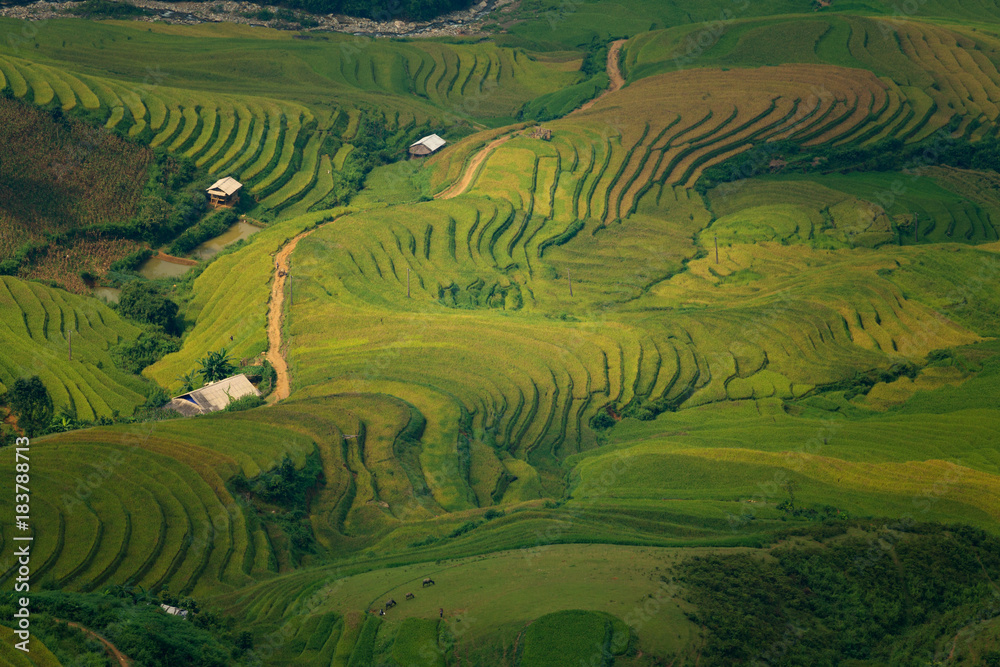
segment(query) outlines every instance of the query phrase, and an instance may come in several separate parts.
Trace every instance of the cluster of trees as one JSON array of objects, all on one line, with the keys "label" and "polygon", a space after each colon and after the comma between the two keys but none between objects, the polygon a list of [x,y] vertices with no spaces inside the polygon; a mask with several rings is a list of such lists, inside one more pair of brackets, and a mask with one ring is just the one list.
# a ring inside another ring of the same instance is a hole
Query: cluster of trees
[{"label": "cluster of trees", "polygon": [[27,436],[32,437],[44,433],[54,418],[54,405],[46,388],[38,375],[28,378],[20,378],[15,381],[10,389],[2,397],[3,401],[16,417],[18,426]]},{"label": "cluster of trees", "polygon": [[204,189],[208,184],[204,178],[200,178],[196,166],[189,158],[168,153],[164,150],[158,149],[150,169],[148,181],[144,189],[135,215],[127,222],[104,226],[106,231],[123,238],[147,242],[155,246],[167,242],[192,225],[203,215],[207,206]]},{"label": "cluster of trees", "polygon": [[845,400],[850,400],[859,395],[866,395],[878,383],[891,383],[904,376],[913,381],[917,376],[921,368],[910,362],[900,362],[894,364],[887,369],[872,369],[865,371],[857,371],[853,377],[848,378],[816,387],[817,393],[825,393],[837,391],[843,391]]},{"label": "cluster of trees", "polygon": [[[321,461],[317,452],[307,457],[305,465],[298,470],[286,454],[280,464],[271,470],[263,473],[253,480],[249,480],[241,473],[231,479],[230,484],[234,494],[248,494],[259,520],[276,526],[287,537],[289,553],[294,562],[299,562],[304,554],[315,552],[315,538],[309,517],[307,496],[311,490],[324,483]],[[281,509],[275,512],[274,507]]]},{"label": "cluster of trees", "polygon": [[[50,395],[42,380],[37,376],[17,379],[6,393],[0,395],[0,405],[4,405],[16,418],[17,430],[29,437],[35,437],[49,433],[59,433],[96,425],[109,425],[117,423],[130,423],[160,418],[159,411],[153,409],[160,407],[170,399],[165,391],[157,385],[149,385],[146,404],[140,408],[136,416],[124,417],[116,414],[112,417],[100,417],[92,423],[78,419],[71,409],[64,407],[57,414]],[[16,432],[5,424],[0,429],[0,448],[12,444],[16,436]]]},{"label": "cluster of trees", "polygon": [[156,286],[149,282],[141,280],[135,280],[127,283],[122,287],[118,304],[118,312],[138,323],[152,325],[169,334],[179,334],[182,325],[178,320],[178,305],[162,293]]},{"label": "cluster of trees", "polygon": [[110,351],[119,367],[128,372],[138,375],[145,368],[151,365],[166,355],[178,351],[180,347],[179,340],[161,331],[150,330],[142,332],[136,340],[124,342]]},{"label": "cluster of trees", "polygon": [[227,208],[217,211],[183,232],[180,236],[176,238],[170,247],[170,253],[176,255],[188,253],[200,244],[223,233],[232,225],[238,221],[238,214],[232,209]]},{"label": "cluster of trees", "polygon": [[[238,627],[232,618],[224,619],[208,611],[199,611],[197,603],[189,598],[179,599],[164,591],[155,595],[138,588],[111,585],[100,594],[69,593],[62,591],[32,591],[32,634],[53,651],[63,665],[88,665],[107,664],[103,649],[94,651],[93,661],[74,652],[89,645],[78,637],[72,643],[65,640],[71,634],[64,624],[54,620],[73,621],[105,637],[137,664],[153,667],[183,665],[194,667],[225,667],[231,665],[259,664],[259,659],[252,655],[253,637],[249,632]],[[6,620],[13,617],[16,593],[6,593],[0,599],[0,612]],[[162,603],[182,606],[189,611],[189,620],[166,614],[158,605]]]},{"label": "cluster of trees", "polygon": [[[406,158],[409,145],[421,136],[434,132],[443,132],[443,128],[435,128],[427,124],[418,127],[415,123],[393,129],[382,112],[362,110],[359,118],[356,136],[351,140],[356,149],[345,160],[342,170],[334,172],[334,185],[330,193],[310,210],[320,210],[347,204],[363,187],[367,176],[375,167],[386,165]],[[325,145],[324,149],[330,154],[335,154],[336,145]],[[328,142],[337,142],[336,138],[328,137]]]},{"label": "cluster of trees", "polygon": [[[953,637],[960,628],[1000,615],[1000,596],[991,584],[1000,576],[1000,540],[978,529],[960,526],[947,527],[936,524],[895,526],[893,531],[848,533],[847,524],[816,527],[817,541],[808,546],[793,546],[771,550],[772,558],[765,559],[749,554],[715,555],[691,558],[681,566],[681,578],[698,610],[691,619],[709,629],[702,657],[704,665],[767,665],[844,664],[843,660],[873,661],[879,664],[930,664],[939,637]],[[985,652],[983,665],[1000,659]]]}]

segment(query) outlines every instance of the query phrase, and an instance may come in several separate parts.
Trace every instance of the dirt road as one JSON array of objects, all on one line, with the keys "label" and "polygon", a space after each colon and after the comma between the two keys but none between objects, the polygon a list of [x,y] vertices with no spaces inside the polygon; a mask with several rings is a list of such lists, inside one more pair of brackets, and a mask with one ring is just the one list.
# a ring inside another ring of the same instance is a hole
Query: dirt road
[{"label": "dirt road", "polygon": [[[495,139],[478,152],[469,163],[461,178],[443,191],[435,195],[434,199],[451,199],[467,191],[475,177],[477,171],[483,163],[496,148],[513,137],[516,133],[511,133]],[[571,113],[579,113],[590,108],[604,95],[620,90],[625,83],[619,67],[619,58],[622,47],[626,40],[615,40],[610,46],[606,67],[610,82],[609,88],[596,97]]]},{"label": "dirt road", "polygon": [[451,199],[465,192],[471,185],[477,171],[482,164],[496,148],[513,137],[513,133],[499,137],[488,144],[475,155],[469,163],[461,178],[456,182],[441,192],[434,196],[435,199]]},{"label": "dirt road", "polygon": [[284,307],[284,288],[290,268],[290,256],[301,239],[316,231],[319,227],[303,232],[292,238],[279,250],[275,257],[275,273],[269,303],[267,322],[268,348],[266,358],[275,370],[277,378],[276,386],[269,399],[272,402],[281,401],[290,395],[290,384],[287,361],[282,350],[282,330]]},{"label": "dirt road", "polygon": [[600,99],[606,95],[617,91],[621,89],[625,83],[619,65],[619,58],[622,47],[626,40],[623,39],[612,42],[609,50],[606,68],[607,73],[610,79],[610,83],[609,88],[593,99],[584,104],[572,113],[577,113],[585,111],[589,109]]},{"label": "dirt road", "polygon": [[80,630],[89,637],[98,641],[105,647],[107,653],[122,667],[131,667],[132,661],[107,640],[93,631],[75,622],[61,621],[56,617],[56,621],[64,622],[69,626]]}]

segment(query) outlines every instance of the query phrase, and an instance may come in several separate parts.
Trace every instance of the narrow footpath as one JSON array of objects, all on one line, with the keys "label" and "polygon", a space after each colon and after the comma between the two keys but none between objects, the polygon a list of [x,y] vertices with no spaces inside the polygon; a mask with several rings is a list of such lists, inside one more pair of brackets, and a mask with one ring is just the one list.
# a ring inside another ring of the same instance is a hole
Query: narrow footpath
[{"label": "narrow footpath", "polygon": [[275,388],[269,398],[270,403],[286,399],[290,393],[290,384],[287,361],[282,348],[282,330],[284,318],[284,288],[290,269],[290,256],[301,239],[317,231],[320,226],[300,233],[287,242],[278,252],[275,257],[275,266],[267,319],[268,348],[265,356],[276,372],[277,379]]},{"label": "narrow footpath", "polygon": [[75,628],[79,630],[89,637],[101,643],[105,648],[107,654],[115,660],[120,667],[131,667],[134,663],[116,647],[105,638],[93,631],[75,622],[63,621],[55,617],[56,622],[65,622],[67,626]]},{"label": "narrow footpath", "polygon": [[451,199],[465,192],[471,185],[479,168],[482,164],[497,147],[514,137],[516,133],[512,133],[500,137],[492,141],[479,151],[470,161],[465,171],[460,179],[434,197],[436,199]]},{"label": "narrow footpath", "polygon": [[[275,256],[275,273],[270,296],[267,327],[268,337],[268,348],[265,356],[276,372],[277,378],[276,386],[269,400],[275,402],[286,399],[290,393],[290,384],[287,361],[283,351],[282,330],[284,318],[284,289],[290,268],[290,256],[301,239],[316,231],[319,227],[298,234],[283,246]],[[479,151],[470,161],[460,179],[436,195],[435,199],[452,199],[466,192],[471,185],[479,169],[487,158],[501,145],[518,134],[513,132],[494,139]],[[606,66],[610,81],[609,88],[596,98],[586,103],[572,113],[579,113],[592,107],[601,97],[620,90],[624,84],[619,65],[620,51],[626,40],[614,41],[610,46]]]},{"label": "narrow footpath", "polygon": [[[467,191],[474,179],[478,170],[485,160],[502,144],[514,137],[518,133],[510,133],[493,140],[478,152],[470,161],[460,179],[433,197],[437,199],[451,199],[460,195]],[[619,61],[621,50],[626,40],[622,39],[612,42],[609,49],[606,67],[610,82],[609,88],[571,113],[570,115],[584,111],[592,107],[599,99],[608,94],[618,91],[623,87],[625,82],[620,70]]]},{"label": "narrow footpath", "polygon": [[612,42],[608,54],[606,70],[610,80],[610,84],[608,88],[595,98],[587,102],[570,114],[579,113],[588,110],[600,99],[606,95],[618,91],[623,87],[625,82],[620,70],[619,61],[621,50],[624,44],[627,40],[622,39]]}]

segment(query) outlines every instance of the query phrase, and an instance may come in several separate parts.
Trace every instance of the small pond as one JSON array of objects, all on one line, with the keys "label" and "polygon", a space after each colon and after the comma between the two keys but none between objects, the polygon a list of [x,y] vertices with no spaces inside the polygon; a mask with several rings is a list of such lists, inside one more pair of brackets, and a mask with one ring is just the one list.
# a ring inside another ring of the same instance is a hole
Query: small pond
[{"label": "small pond", "polygon": [[262,229],[242,221],[234,224],[224,233],[200,244],[191,252],[192,256],[198,259],[208,259],[215,255],[226,247],[240,240],[248,238]]},{"label": "small pond", "polygon": [[149,279],[170,278],[179,277],[188,271],[193,266],[185,264],[179,264],[172,262],[165,261],[155,256],[149,259],[140,266],[138,270],[140,274]]}]

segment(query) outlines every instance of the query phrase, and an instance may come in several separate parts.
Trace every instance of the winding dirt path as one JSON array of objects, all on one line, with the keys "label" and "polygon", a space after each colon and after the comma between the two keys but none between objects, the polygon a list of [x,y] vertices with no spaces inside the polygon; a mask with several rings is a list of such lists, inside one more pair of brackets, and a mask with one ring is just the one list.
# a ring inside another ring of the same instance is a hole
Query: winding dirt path
[{"label": "winding dirt path", "polygon": [[282,350],[282,329],[284,309],[284,288],[290,268],[290,256],[300,240],[318,230],[321,226],[299,233],[280,248],[275,257],[275,271],[271,292],[267,321],[268,347],[265,358],[270,362],[276,373],[277,379],[274,390],[269,398],[270,403],[286,399],[290,393],[290,384],[287,361]]},{"label": "winding dirt path", "polygon": [[627,40],[622,39],[613,41],[609,49],[606,68],[607,73],[610,79],[610,84],[608,88],[595,98],[585,103],[581,107],[570,113],[577,113],[585,111],[589,109],[600,99],[606,95],[620,90],[625,84],[619,65],[619,58],[622,47]]},{"label": "winding dirt path", "polygon": [[56,617],[54,620],[61,622],[65,622],[68,626],[79,630],[89,637],[100,642],[104,646],[107,653],[122,667],[131,667],[133,662],[105,638],[93,631],[75,622],[62,621]]},{"label": "winding dirt path", "polygon": [[478,169],[482,164],[496,148],[513,137],[516,133],[511,133],[495,139],[479,151],[472,159],[469,163],[464,173],[460,179],[444,190],[433,197],[436,199],[451,199],[463,193],[470,187]]},{"label": "winding dirt path", "polygon": [[[517,133],[513,132],[493,140],[478,152],[470,161],[460,179],[433,197],[437,199],[451,199],[467,191],[475,177],[478,170],[483,163],[497,147],[514,137]],[[625,83],[619,67],[619,58],[622,47],[627,40],[623,39],[612,42],[609,50],[606,67],[610,82],[609,88],[571,113],[570,115],[584,111],[592,107],[601,97],[621,89]]]}]

